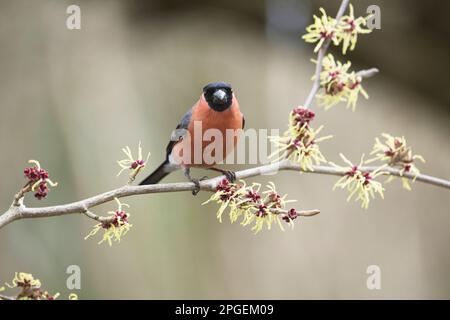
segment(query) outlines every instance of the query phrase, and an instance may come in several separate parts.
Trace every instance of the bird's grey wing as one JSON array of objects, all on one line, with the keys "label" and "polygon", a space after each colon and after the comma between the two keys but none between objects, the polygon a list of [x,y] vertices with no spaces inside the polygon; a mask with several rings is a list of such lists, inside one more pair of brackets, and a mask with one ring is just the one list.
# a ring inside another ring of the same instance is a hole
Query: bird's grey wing
[{"label": "bird's grey wing", "polygon": [[170,154],[171,154],[173,147],[177,142],[183,139],[187,132],[187,129],[189,125],[192,115],[192,107],[183,117],[179,124],[177,125],[176,129],[172,132],[170,141],[167,146],[166,149],[166,158],[168,159]]}]

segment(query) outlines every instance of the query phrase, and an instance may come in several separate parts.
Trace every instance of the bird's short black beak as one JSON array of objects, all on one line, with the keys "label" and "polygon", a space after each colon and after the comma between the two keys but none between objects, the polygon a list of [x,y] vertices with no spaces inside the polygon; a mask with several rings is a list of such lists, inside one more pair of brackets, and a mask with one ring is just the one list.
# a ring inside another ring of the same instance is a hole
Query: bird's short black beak
[{"label": "bird's short black beak", "polygon": [[213,95],[213,103],[218,104],[226,104],[227,100],[227,95],[225,91],[221,89],[215,91]]}]

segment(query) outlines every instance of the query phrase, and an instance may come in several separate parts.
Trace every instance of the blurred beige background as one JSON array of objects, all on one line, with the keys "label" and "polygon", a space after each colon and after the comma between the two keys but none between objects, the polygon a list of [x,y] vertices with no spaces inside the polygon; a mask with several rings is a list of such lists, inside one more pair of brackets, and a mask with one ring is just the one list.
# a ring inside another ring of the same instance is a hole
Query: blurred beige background
[{"label": "blurred beige background", "polygon": [[[0,5],[0,162],[1,168],[0,205],[6,211],[14,194],[23,183],[22,171],[29,159],[38,159],[60,185],[42,202],[27,198],[28,206],[43,206],[74,201],[125,184],[126,177],[116,178],[117,160],[123,158],[120,149],[126,144],[135,149],[139,140],[152,155],[146,174],[160,163],[170,132],[184,113],[200,95],[202,86],[211,81],[224,80],[232,83],[246,117],[248,128],[285,128],[289,110],[303,102],[310,87],[312,46],[303,44],[299,37],[319,5],[324,5],[330,13],[335,11],[336,1],[249,1],[243,6],[239,0],[215,4],[209,1],[77,1],[82,11],[82,30],[70,31],[65,28],[66,10],[71,1],[2,1]],[[79,215],[43,219],[17,221],[0,230],[0,282],[9,281],[15,271],[31,272],[43,282],[48,290],[67,294],[65,269],[71,264],[80,265],[82,273],[82,289],[78,293],[81,299],[195,299],[426,298],[450,298],[450,199],[448,190],[416,183],[411,192],[402,189],[399,180],[387,185],[385,201],[375,200],[367,211],[354,202],[347,203],[345,192],[331,190],[336,178],[332,177],[282,172],[276,176],[251,179],[259,182],[274,181],[281,192],[299,200],[298,207],[320,208],[323,213],[313,218],[298,220],[294,230],[263,232],[255,236],[246,228],[216,221],[216,205],[200,206],[209,194],[192,197],[189,193],[150,195],[125,199],[131,206],[133,228],[120,245],[96,245],[96,239],[82,240],[94,223]],[[362,153],[369,153],[376,136],[383,132],[406,136],[415,151],[425,157],[427,163],[419,167],[426,173],[450,179],[448,56],[449,23],[439,17],[449,10],[449,3],[439,2],[436,7],[417,1],[355,1],[356,13],[363,14],[368,4],[378,4],[382,11],[382,29],[361,39],[355,51],[347,56],[357,68],[379,67],[382,74],[364,83],[371,100],[360,100],[355,114],[340,105],[328,111],[314,107],[318,124],[325,124],[324,134],[334,134],[334,139],[323,143],[322,150],[330,161],[339,161],[337,154],[343,152],[356,161]],[[382,273],[382,290],[369,291],[366,287],[366,267],[373,264],[380,266]],[[177,172],[166,180],[173,182],[185,179]],[[100,214],[114,207],[112,203],[95,209]]]}]

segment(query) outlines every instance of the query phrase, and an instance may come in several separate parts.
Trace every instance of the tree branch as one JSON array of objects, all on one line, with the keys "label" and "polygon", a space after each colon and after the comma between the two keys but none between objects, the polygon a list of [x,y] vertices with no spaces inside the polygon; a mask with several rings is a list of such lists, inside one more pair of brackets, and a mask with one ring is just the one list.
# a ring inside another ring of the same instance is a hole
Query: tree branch
[{"label": "tree branch", "polygon": [[[180,182],[178,183],[173,183],[138,186],[133,186],[127,185],[92,197],[72,203],[48,207],[34,208],[29,208],[22,204],[19,206],[12,205],[4,214],[0,216],[0,228],[16,220],[22,219],[50,217],[79,213],[84,214],[93,219],[99,221],[106,218],[97,216],[91,213],[88,209],[113,200],[115,197],[119,198],[145,194],[190,191],[195,190],[195,184],[188,182]],[[273,174],[285,170],[302,172],[300,166],[287,160],[283,160],[275,163],[260,166],[236,172],[236,178],[242,179],[269,174]],[[403,173],[397,168],[390,168],[382,169],[389,175],[408,178],[409,179],[445,188],[450,190],[450,181],[431,176],[420,174],[416,176],[410,173]],[[313,166],[314,171],[302,171],[306,173],[340,176],[344,176],[347,170],[337,168],[330,166]],[[204,191],[215,192],[219,182],[225,178],[224,175],[206,180],[200,182],[200,188]],[[366,166],[358,168],[364,172],[372,172],[379,167]],[[309,211],[300,212],[306,216]]]}]

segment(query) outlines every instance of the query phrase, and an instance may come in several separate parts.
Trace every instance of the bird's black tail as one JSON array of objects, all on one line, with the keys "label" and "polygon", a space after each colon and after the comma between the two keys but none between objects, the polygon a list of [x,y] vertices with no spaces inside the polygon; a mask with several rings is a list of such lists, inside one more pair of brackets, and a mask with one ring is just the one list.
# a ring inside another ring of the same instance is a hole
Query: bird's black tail
[{"label": "bird's black tail", "polygon": [[155,170],[145,179],[141,182],[140,183],[139,185],[143,185],[156,184],[171,172],[171,171],[166,169],[169,163],[167,159]]}]

